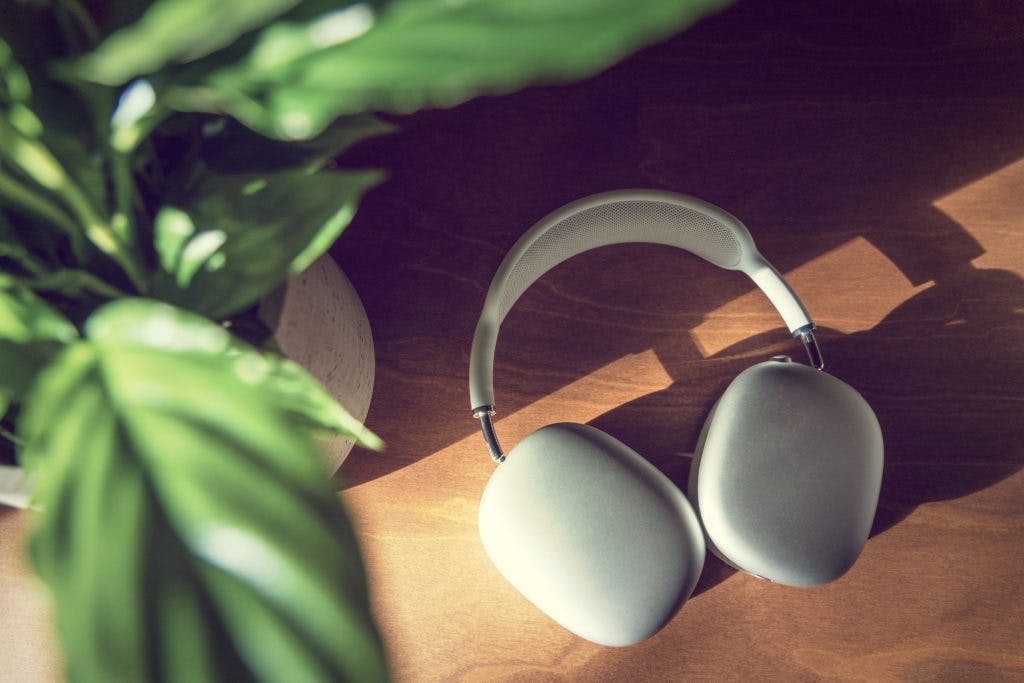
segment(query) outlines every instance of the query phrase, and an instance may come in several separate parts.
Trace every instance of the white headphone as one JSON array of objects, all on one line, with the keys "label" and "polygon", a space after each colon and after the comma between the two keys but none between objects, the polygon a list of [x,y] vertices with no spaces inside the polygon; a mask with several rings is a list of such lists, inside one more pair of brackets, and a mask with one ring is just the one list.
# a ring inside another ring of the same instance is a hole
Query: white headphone
[{"label": "white headphone", "polygon": [[[624,190],[591,196],[565,206],[542,219],[514,244],[493,278],[474,337],[470,361],[470,400],[492,457],[500,464],[484,491],[478,516],[484,548],[500,572],[526,597],[566,629],[602,645],[629,645],[645,639],[662,627],[693,592],[708,548],[735,568],[783,584],[806,586],[832,581],[849,569],[863,548],[871,528],[881,484],[883,445],[878,421],[857,391],[825,372],[809,314],[780,274],[758,251],[749,232],[737,218],[706,202],[664,191]],[[688,498],[650,463],[622,442],[588,425],[564,423],[541,427],[503,455],[490,421],[494,413],[493,365],[498,329],[513,304],[530,285],[554,266],[590,248],[628,242],[649,242],[679,247],[721,267],[745,272],[771,300],[792,334],[804,343],[811,366],[776,359],[748,368],[732,382],[712,409],[701,434],[690,470]]]}]

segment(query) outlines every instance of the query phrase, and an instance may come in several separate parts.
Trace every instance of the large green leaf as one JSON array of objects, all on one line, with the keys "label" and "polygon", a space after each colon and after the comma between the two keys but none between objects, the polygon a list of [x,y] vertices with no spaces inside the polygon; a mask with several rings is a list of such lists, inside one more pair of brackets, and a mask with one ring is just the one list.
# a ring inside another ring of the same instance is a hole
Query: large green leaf
[{"label": "large green leaf", "polygon": [[374,449],[381,448],[381,439],[364,427],[353,417],[302,367],[273,353],[259,351],[243,342],[223,328],[198,315],[153,300],[126,298],[107,306],[89,321],[89,336],[95,340],[110,340],[174,352],[202,353],[233,358],[237,372],[243,374],[247,381],[268,394],[277,405],[299,424],[351,438],[361,446]]},{"label": "large green leaf", "polygon": [[[731,0],[568,0],[556,3],[549,0],[396,0],[380,3],[307,0],[239,45],[229,54],[213,54],[178,72],[162,71],[159,86],[163,105],[178,110],[228,113],[263,134],[288,139],[304,139],[318,134],[338,115],[370,111],[409,112],[424,107],[450,107],[481,93],[505,93],[536,81],[555,82],[584,77],[612,64],[639,47],[664,38]],[[104,83],[124,82],[151,69],[151,62],[132,60],[132,52],[106,43],[77,67],[79,77]],[[120,68],[116,73],[97,66],[97,55]]]},{"label": "large green leaf", "polygon": [[44,509],[31,537],[32,563],[54,593],[70,679],[86,681],[135,680],[213,681],[218,680],[383,680],[387,675],[379,640],[371,620],[357,542],[305,429],[293,421],[244,355],[215,352],[223,340],[209,322],[204,328],[154,302],[127,300],[101,308],[87,324],[87,339],[70,346],[42,375],[19,420],[19,433],[27,443],[21,459],[38,480],[37,501]]},{"label": "large green leaf", "polygon": [[167,64],[193,61],[229,45],[243,33],[259,26],[294,6],[300,0],[247,0],[243,2],[228,0],[156,0],[136,22],[115,32],[95,50],[80,61],[78,68],[95,82],[110,85],[121,85],[137,75],[151,73]]},{"label": "large green leaf", "polygon": [[272,385],[283,408],[316,431],[350,438],[360,446],[376,450],[384,447],[381,439],[365,427],[347,411],[317,382],[299,365],[285,358],[265,354],[264,358],[268,363],[269,381]]},{"label": "large green leaf", "polygon": [[308,173],[304,171],[269,173],[219,174],[199,164],[192,177],[167,199],[155,218],[155,243],[161,266],[153,285],[154,296],[213,318],[222,318],[247,307],[279,285],[288,275],[302,270],[330,246],[354,215],[360,196],[382,178],[374,171]]}]

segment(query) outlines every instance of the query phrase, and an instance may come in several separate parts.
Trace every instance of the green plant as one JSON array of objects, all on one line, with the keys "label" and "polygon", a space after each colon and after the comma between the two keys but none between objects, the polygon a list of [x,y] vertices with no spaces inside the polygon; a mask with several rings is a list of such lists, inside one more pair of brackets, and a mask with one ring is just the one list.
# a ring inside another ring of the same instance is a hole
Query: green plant
[{"label": "green plant", "polygon": [[6,458],[16,457],[36,481],[37,518],[30,539],[31,563],[53,592],[68,674],[76,680],[380,680],[388,673],[371,617],[356,539],[320,462],[312,436],[320,430],[349,436],[373,449],[380,441],[356,422],[302,369],[276,355],[252,308],[259,299],[326,250],[352,218],[360,197],[383,177],[377,172],[321,168],[353,144],[391,128],[368,112],[402,113],[428,106],[451,106],[481,92],[506,92],[536,80],[566,80],[596,72],[643,43],[664,37],[724,1],[646,2],[619,0],[401,0],[350,4],[325,0],[172,0],[82,3],[78,0],[4,0],[0,42],[0,408]]}]

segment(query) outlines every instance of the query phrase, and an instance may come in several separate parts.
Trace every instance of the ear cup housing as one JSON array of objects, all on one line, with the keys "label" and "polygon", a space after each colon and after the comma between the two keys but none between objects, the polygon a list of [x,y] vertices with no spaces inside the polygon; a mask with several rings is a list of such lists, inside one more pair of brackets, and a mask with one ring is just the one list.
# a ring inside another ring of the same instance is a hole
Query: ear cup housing
[{"label": "ear cup housing", "polygon": [[506,461],[494,472],[484,492],[479,508],[479,528],[484,548],[501,574],[530,601],[569,631],[598,644],[624,647],[644,640],[660,629],[691,594],[704,564],[705,548],[699,521],[685,496],[669,479],[625,444],[590,426],[564,423],[547,426],[526,437],[508,453]]},{"label": "ear cup housing", "polygon": [[877,507],[883,467],[883,443],[878,420],[864,399],[853,388],[825,373],[797,363],[769,361],[743,371],[721,396],[706,424],[690,472],[689,497],[701,517],[710,549],[739,570],[795,587],[818,585],[837,579],[851,567],[866,543]]}]

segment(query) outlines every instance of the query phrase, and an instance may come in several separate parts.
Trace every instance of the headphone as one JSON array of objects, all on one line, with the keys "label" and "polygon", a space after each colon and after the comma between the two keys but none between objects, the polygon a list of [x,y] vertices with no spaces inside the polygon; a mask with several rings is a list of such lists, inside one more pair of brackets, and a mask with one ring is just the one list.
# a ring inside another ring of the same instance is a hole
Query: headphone
[{"label": "headphone", "polygon": [[[736,217],[702,200],[664,191],[624,190],[590,196],[569,204],[544,217],[516,242],[493,277],[473,339],[469,377],[471,406],[493,459],[499,464],[485,488],[479,507],[479,529],[484,549],[500,573],[532,603],[568,630],[599,645],[630,646],[655,634],[688,599],[697,583],[708,549],[736,569],[788,586],[815,586],[837,579],[851,567],[867,541],[880,493],[884,448],[879,424],[869,405],[852,387],[826,373],[809,314],[781,275],[758,251],[747,228]],[[493,367],[498,328],[508,312],[527,287],[559,263],[595,247],[630,242],[656,243],[679,247],[721,267],[746,273],[773,303],[791,333],[805,344],[809,366],[779,356],[747,369],[732,381],[712,409],[697,442],[686,494],[628,445],[589,425],[569,423],[546,425],[521,440],[506,456],[500,447],[491,422],[494,412]]]}]

